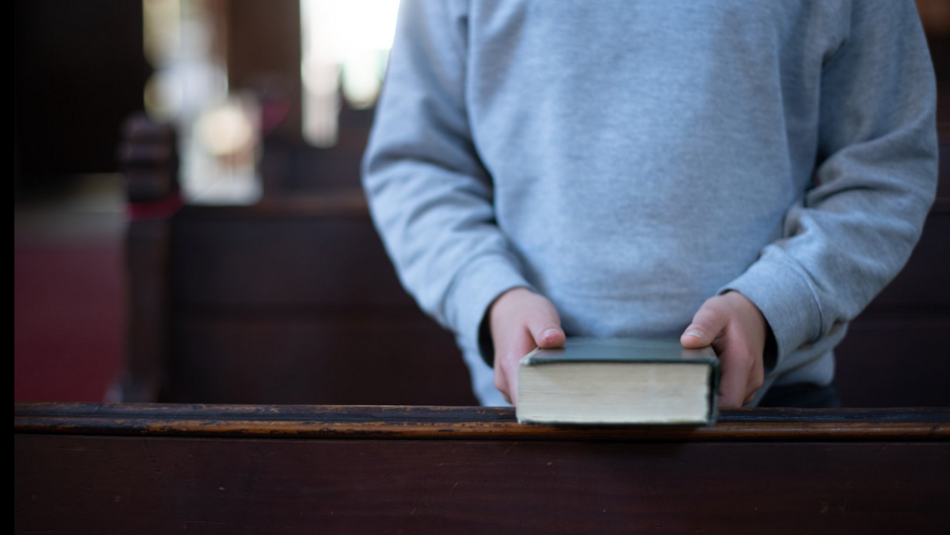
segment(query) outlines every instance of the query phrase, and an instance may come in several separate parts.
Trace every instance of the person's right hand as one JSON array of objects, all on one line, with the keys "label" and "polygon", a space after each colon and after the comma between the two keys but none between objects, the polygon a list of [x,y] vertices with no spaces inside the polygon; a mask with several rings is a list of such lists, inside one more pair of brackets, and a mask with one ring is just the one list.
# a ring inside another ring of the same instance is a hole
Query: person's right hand
[{"label": "person's right hand", "polygon": [[519,362],[522,357],[536,348],[558,348],[564,345],[565,335],[560,325],[560,318],[552,303],[547,299],[524,288],[515,288],[504,293],[494,301],[489,310],[491,334],[495,349],[494,366],[494,384],[510,404],[517,405],[517,385]]}]

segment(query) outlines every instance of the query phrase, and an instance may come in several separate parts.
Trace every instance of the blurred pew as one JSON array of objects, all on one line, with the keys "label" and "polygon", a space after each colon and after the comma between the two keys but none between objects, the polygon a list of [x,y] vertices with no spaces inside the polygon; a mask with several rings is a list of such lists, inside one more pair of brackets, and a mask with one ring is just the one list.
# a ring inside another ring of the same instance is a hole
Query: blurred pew
[{"label": "blurred pew", "polygon": [[402,289],[372,225],[361,193],[355,189],[329,196],[273,199],[248,207],[182,205],[178,193],[174,134],[167,128],[139,119],[128,122],[120,155],[127,179],[130,206],[127,245],[129,307],[128,354],[126,372],[114,398],[124,401],[185,401],[190,402],[474,405],[467,371],[452,336],[426,317]]},{"label": "blurred pew", "polygon": [[904,269],[850,325],[848,335],[836,351],[836,381],[844,407],[867,407],[950,406],[950,283],[947,278],[950,271],[950,123],[940,127],[940,175],[936,201],[927,219],[921,239]]},{"label": "blurred pew", "polygon": [[[361,191],[341,188],[324,194],[272,195],[253,206],[182,206],[177,193],[177,169],[173,131],[145,122],[132,122],[128,125],[120,155],[128,181],[130,216],[127,240],[129,296],[129,330],[127,372],[114,398],[126,401],[163,401],[220,403],[403,404],[454,405],[473,404],[468,375],[451,335],[424,316],[400,285],[371,222]],[[906,268],[851,326],[849,335],[838,350],[837,384],[845,407],[950,406],[950,284],[945,282],[950,252],[950,136],[943,136],[943,161],[939,197],[927,221],[924,233]]]}]

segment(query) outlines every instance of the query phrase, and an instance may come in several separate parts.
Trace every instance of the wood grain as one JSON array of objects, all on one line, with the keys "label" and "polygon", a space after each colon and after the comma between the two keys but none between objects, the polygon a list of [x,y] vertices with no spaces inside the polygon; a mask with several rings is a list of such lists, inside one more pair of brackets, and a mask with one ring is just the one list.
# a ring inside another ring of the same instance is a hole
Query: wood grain
[{"label": "wood grain", "polygon": [[716,426],[678,432],[644,428],[605,430],[521,427],[513,421],[511,410],[438,407],[325,407],[15,404],[14,469],[14,528],[17,533],[167,533],[173,531],[208,533],[627,533],[835,533],[947,533],[950,528],[946,507],[950,500],[950,447],[947,410],[869,411],[748,410],[727,412]]},{"label": "wood grain", "polygon": [[950,441],[950,412],[946,409],[878,410],[856,409],[745,409],[724,411],[716,425],[692,427],[635,426],[627,427],[602,427],[522,425],[517,423],[512,409],[468,407],[329,406],[105,404],[63,404],[28,403],[15,405],[15,433],[229,437],[270,437],[319,439],[498,440],[579,440],[710,442],[751,441]]}]

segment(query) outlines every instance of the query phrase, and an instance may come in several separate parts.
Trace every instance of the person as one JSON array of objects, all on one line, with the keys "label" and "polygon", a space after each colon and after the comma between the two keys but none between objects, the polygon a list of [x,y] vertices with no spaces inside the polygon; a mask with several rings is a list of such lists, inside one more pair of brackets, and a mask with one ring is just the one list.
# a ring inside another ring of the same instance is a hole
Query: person
[{"label": "person", "polygon": [[851,321],[900,270],[918,239],[937,186],[935,77],[913,0],[724,1],[720,0],[557,2],[404,0],[383,91],[363,164],[363,182],[375,223],[403,283],[423,309],[455,333],[482,404],[517,403],[517,361],[535,346],[558,347],[569,336],[677,338],[687,347],[713,346],[721,360],[720,406],[758,405],[770,388],[828,389],[834,377],[833,352]]}]

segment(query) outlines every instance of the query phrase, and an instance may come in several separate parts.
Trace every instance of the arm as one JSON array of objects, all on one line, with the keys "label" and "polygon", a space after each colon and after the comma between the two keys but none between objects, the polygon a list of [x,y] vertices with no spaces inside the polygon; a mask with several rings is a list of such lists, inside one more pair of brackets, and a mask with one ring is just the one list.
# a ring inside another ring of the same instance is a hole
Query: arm
[{"label": "arm", "polygon": [[[913,3],[905,0],[852,1],[849,11],[841,13],[843,43],[822,67],[817,183],[785,216],[785,238],[764,248],[758,260],[705,305],[688,330],[706,331],[701,339],[706,345],[723,337],[730,314],[713,322],[706,306],[736,290],[755,306],[773,331],[776,349],[772,366],[805,344],[813,343],[854,318],[903,267],[919,237],[937,187],[937,146],[935,122],[935,81],[924,35]],[[749,320],[744,338],[755,342],[744,347],[726,343],[723,348],[723,394],[732,406],[739,403],[761,386],[761,371],[756,382],[749,360],[762,359],[763,338]],[[684,333],[683,342],[697,343]]]},{"label": "arm", "polygon": [[[464,2],[434,1],[403,1],[387,77],[363,166],[363,183],[370,202],[373,218],[402,282],[423,309],[443,325],[455,331],[465,346],[478,349],[479,329],[490,305],[502,294],[513,288],[529,288],[507,239],[495,223],[492,181],[479,158],[471,136],[464,99],[465,87],[467,22]],[[527,343],[525,329],[516,330],[519,347]]]}]

